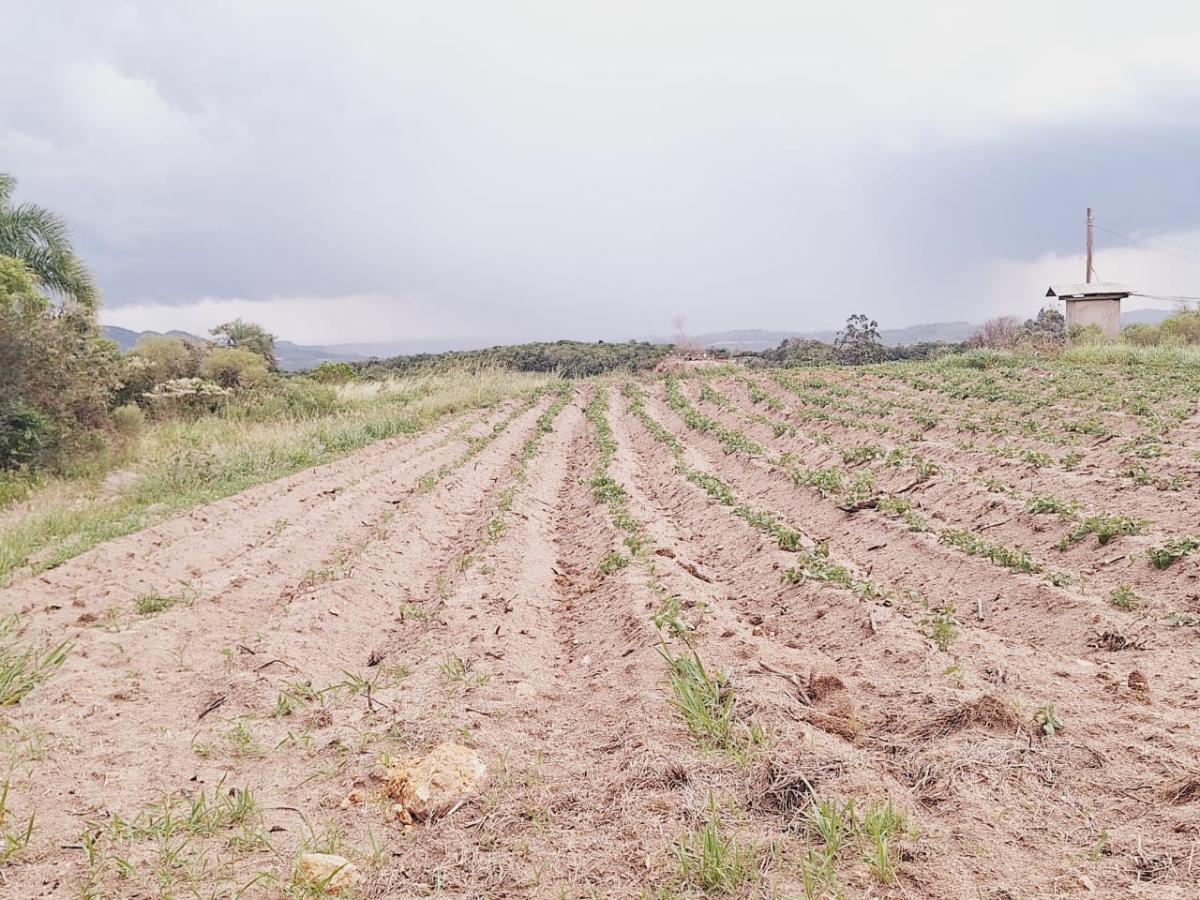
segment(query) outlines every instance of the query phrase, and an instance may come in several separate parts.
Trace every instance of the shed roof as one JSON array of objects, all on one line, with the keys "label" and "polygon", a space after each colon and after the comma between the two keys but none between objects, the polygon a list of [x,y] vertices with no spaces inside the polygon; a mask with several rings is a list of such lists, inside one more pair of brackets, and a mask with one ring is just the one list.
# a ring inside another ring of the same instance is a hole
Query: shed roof
[{"label": "shed roof", "polygon": [[1129,286],[1108,282],[1094,282],[1081,284],[1056,284],[1049,287],[1045,296],[1072,299],[1078,298],[1087,299],[1117,299],[1127,297],[1133,292]]}]

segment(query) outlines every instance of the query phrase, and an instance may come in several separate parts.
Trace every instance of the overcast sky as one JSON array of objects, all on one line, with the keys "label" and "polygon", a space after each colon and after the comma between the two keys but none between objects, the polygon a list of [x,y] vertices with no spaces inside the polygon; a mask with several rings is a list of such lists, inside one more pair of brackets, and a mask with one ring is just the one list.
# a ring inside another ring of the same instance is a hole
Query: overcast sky
[{"label": "overcast sky", "polygon": [[64,213],[105,294],[104,321],[133,328],[202,330],[236,315],[262,322],[285,338],[307,343],[453,337],[610,339],[670,332],[672,316],[684,315],[693,333],[741,326],[805,330],[838,326],[850,312],[867,312],[886,326],[1036,312],[1047,282],[1083,280],[1084,207],[1097,208],[1097,274],[1155,294],[1200,294],[1200,4],[1179,2],[840,3],[571,0],[452,2],[164,2],[5,0],[0,84],[0,169],[19,177],[18,196]]}]

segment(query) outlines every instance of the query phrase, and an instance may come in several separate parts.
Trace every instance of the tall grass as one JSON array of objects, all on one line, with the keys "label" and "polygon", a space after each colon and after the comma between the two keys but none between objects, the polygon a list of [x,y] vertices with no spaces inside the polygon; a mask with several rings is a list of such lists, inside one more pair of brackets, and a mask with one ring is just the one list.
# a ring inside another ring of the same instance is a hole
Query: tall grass
[{"label": "tall grass", "polygon": [[106,482],[98,477],[83,479],[51,478],[0,517],[0,587],[22,570],[34,572],[51,568],[106,540],[125,535],[183,510],[341,457],[374,441],[422,430],[444,416],[483,407],[557,383],[556,375],[535,375],[499,370],[476,373],[421,376],[341,386],[332,408],[304,415],[291,409],[265,421],[245,417],[243,412],[209,416],[193,421],[164,421],[150,425],[121,477]]},{"label": "tall grass", "polygon": [[1079,364],[1107,365],[1190,366],[1200,365],[1200,346],[1188,345],[1138,346],[1126,343],[1109,343],[1071,347],[1063,351],[1059,359],[1065,362]]}]

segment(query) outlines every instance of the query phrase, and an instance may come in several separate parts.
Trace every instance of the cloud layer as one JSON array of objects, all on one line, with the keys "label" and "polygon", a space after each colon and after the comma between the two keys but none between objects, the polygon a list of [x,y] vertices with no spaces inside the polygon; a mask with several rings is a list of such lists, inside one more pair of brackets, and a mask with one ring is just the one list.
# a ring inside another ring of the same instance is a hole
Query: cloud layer
[{"label": "cloud layer", "polygon": [[1100,273],[1172,294],[1200,294],[1200,182],[1194,161],[1200,146],[1200,11],[1176,4],[1016,3],[1003,8],[933,3],[826,8],[794,3],[341,3],[244,2],[186,6],[151,2],[44,4],[21,0],[8,12],[0,78],[24,89],[0,93],[0,167],[21,179],[20,195],[63,211],[104,287],[109,322],[201,329],[232,312],[257,319],[292,340],[321,341],[492,334],[499,340],[560,336],[609,338],[663,332],[677,312],[699,330],[733,327],[821,328],[862,309],[889,325],[1036,310],[1036,281],[1079,279],[1083,208],[1092,204],[1119,235],[1100,233]]}]

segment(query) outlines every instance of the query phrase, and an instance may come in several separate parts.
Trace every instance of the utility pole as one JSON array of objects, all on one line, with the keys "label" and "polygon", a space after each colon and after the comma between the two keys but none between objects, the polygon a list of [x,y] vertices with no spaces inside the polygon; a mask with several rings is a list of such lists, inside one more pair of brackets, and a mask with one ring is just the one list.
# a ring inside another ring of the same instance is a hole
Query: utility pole
[{"label": "utility pole", "polygon": [[1086,225],[1086,282],[1091,283],[1093,279],[1093,240],[1094,216],[1092,208],[1087,208]]}]

